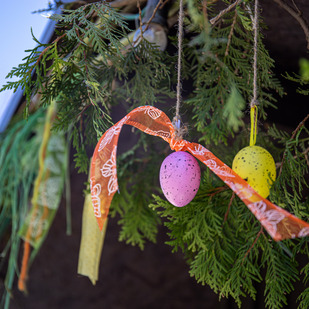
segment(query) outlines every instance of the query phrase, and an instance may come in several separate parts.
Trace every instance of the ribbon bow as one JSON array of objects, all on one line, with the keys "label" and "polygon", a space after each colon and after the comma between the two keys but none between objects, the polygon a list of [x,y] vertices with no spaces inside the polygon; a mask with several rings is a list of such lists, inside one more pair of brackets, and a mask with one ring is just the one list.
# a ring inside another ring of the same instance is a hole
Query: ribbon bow
[{"label": "ribbon bow", "polygon": [[96,219],[101,230],[107,217],[112,199],[115,193],[118,189],[116,159],[117,147],[119,135],[124,124],[130,125],[148,134],[160,137],[170,144],[171,150],[180,151],[188,151],[205,165],[228,185],[239,197],[247,206],[274,240],[279,241],[289,238],[309,236],[309,224],[305,222],[260,196],[249,184],[207,149],[198,143],[192,143],[182,139],[178,140],[172,123],[165,113],[155,107],[149,106],[142,106],[133,110],[122,119],[104,133],[96,146],[91,163],[90,176],[91,197]]}]

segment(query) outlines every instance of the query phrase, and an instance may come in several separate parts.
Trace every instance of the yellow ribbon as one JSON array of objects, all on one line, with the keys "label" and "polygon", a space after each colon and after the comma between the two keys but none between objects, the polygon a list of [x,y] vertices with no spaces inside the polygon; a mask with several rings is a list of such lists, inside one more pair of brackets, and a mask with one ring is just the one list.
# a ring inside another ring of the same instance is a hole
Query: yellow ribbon
[{"label": "yellow ribbon", "polygon": [[252,107],[251,106],[250,113],[251,124],[250,141],[250,146],[254,146],[256,144],[257,128],[257,122],[258,110],[256,105]]},{"label": "yellow ribbon", "polygon": [[107,219],[105,222],[101,232],[98,226],[95,217],[93,214],[93,209],[91,197],[90,193],[86,195],[84,204],[82,224],[82,235],[81,239],[79,256],[78,267],[78,274],[86,276],[89,278],[93,285],[95,285],[98,278],[100,260],[106,231],[107,223]]},{"label": "yellow ribbon", "polygon": [[[45,165],[46,153],[51,133],[51,127],[54,119],[56,115],[56,106],[55,101],[52,101],[47,111],[42,141],[39,152],[39,169],[38,174],[34,183],[33,196],[31,200],[32,206],[30,214],[30,222],[34,222],[33,218],[36,218],[39,212],[39,206],[40,206],[38,202],[40,194],[40,186],[43,181],[44,174],[45,170]],[[26,286],[27,274],[29,266],[29,259],[31,251],[30,244],[31,239],[31,235],[33,232],[33,224],[29,223],[29,224],[25,223],[20,231],[20,235],[25,239],[24,247],[24,251],[22,260],[22,264],[19,278],[18,285],[19,290],[26,292]],[[42,223],[42,219],[43,218],[39,217],[39,222]],[[41,240],[43,235],[44,234],[40,233]],[[49,212],[48,210],[45,206],[45,211]]]}]

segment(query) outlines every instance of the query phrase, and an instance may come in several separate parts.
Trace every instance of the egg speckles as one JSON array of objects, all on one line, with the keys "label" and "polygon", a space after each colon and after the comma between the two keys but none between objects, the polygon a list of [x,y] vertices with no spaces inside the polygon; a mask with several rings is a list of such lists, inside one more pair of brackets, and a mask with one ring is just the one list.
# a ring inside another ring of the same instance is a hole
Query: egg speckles
[{"label": "egg speckles", "polygon": [[239,151],[235,157],[233,161],[232,168],[241,178],[245,179],[252,188],[259,194],[265,198],[269,195],[269,191],[272,184],[276,178],[276,170],[275,163],[273,158],[269,152],[263,148],[259,146],[248,146]]},{"label": "egg speckles", "polygon": [[162,190],[166,198],[169,202],[175,206],[181,207],[186,205],[192,201],[196,194],[199,188],[201,176],[200,168],[197,161],[193,156],[186,152],[180,151],[171,154],[163,160],[160,170],[160,182]]}]

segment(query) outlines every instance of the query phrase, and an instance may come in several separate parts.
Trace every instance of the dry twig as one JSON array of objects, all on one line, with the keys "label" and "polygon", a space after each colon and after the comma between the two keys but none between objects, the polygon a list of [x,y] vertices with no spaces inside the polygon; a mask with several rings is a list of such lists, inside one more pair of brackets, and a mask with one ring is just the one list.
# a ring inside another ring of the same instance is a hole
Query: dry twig
[{"label": "dry twig", "polygon": [[231,27],[230,34],[229,32],[228,40],[225,52],[225,57],[228,56],[229,50],[229,49],[231,42],[234,31],[235,25],[236,25],[237,17],[237,11],[235,11],[235,13]]},{"label": "dry twig", "polygon": [[241,2],[244,0],[237,0],[225,9],[221,11],[218,15],[211,19],[210,18],[210,23],[213,25],[214,24],[220,19],[221,19],[223,15],[230,11]]},{"label": "dry twig", "polygon": [[137,5],[139,13],[139,18],[140,28],[141,36],[143,36],[142,20],[142,13],[140,4],[140,0],[137,0]]},{"label": "dry twig", "polygon": [[228,217],[229,212],[233,201],[235,197],[235,192],[233,191],[230,201],[228,205],[228,208],[225,214],[224,218],[224,222],[226,222]]},{"label": "dry twig", "polygon": [[263,232],[263,226],[261,226],[261,228],[256,237],[254,241],[246,253],[244,257],[242,262],[244,262],[244,261],[248,255],[251,251],[254,246],[257,242],[260,236]]},{"label": "dry twig", "polygon": [[297,7],[296,11],[287,4],[281,0],[272,0],[275,2],[282,8],[288,12],[291,16],[295,18],[302,28],[305,34],[306,39],[307,43],[307,49],[309,49],[309,27],[307,21],[302,17],[302,13],[301,12]]},{"label": "dry twig", "polygon": [[[160,0],[156,6],[151,17],[150,18],[147,22],[146,24],[145,31],[148,29],[151,22],[155,16],[156,13],[160,6],[161,9],[164,5],[163,0]],[[166,1],[165,2],[166,4]]]}]

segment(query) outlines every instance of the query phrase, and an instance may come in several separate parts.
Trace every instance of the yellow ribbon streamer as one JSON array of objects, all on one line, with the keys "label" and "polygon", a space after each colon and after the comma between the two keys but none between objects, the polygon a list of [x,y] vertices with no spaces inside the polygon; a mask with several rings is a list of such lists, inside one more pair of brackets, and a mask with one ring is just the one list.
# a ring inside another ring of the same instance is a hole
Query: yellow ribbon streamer
[{"label": "yellow ribbon streamer", "polygon": [[90,193],[86,195],[84,204],[82,224],[82,232],[79,255],[78,268],[78,274],[86,276],[89,278],[93,285],[95,285],[98,278],[100,260],[104,241],[106,231],[107,223],[107,219],[101,232],[98,226],[95,217],[93,214],[93,209],[91,197]]},{"label": "yellow ribbon streamer", "polygon": [[258,110],[256,105],[252,107],[251,106],[250,113],[251,124],[250,141],[250,146],[254,146],[256,144],[257,128],[257,122]]},{"label": "yellow ribbon streamer", "polygon": [[[34,219],[37,215],[39,207],[38,201],[40,192],[40,185],[43,179],[44,175],[44,166],[48,144],[50,137],[51,131],[51,127],[54,119],[56,115],[56,105],[54,101],[52,101],[47,111],[42,141],[39,152],[39,169],[38,174],[34,183],[33,196],[31,200],[32,205],[31,216]],[[31,235],[33,231],[33,225],[29,223],[29,227],[25,225],[24,240],[24,249],[20,274],[18,283],[18,287],[20,291],[26,292],[26,284],[27,276],[29,265],[29,259],[31,251],[30,244]]]}]

